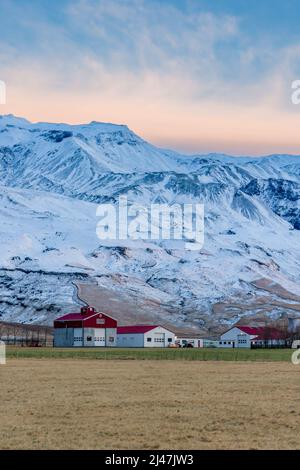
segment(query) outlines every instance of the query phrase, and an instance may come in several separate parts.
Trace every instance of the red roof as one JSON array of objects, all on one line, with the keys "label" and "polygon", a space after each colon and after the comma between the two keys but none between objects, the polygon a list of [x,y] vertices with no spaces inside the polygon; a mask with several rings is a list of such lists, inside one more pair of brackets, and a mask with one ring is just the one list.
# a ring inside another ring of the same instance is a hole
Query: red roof
[{"label": "red roof", "polygon": [[258,327],[242,326],[238,326],[236,327],[245,333],[249,335],[259,335],[260,333],[260,329],[262,329]]},{"label": "red roof", "polygon": [[91,311],[93,312],[83,313],[70,313],[56,319],[55,321],[84,321],[89,319],[95,316],[101,316],[115,320],[114,318],[102,312]]},{"label": "red roof", "polygon": [[103,317],[115,320],[114,318],[110,317],[102,312],[97,312],[95,308],[90,306],[85,306],[81,308],[79,313],[70,313],[56,319],[55,321],[58,322],[79,321],[85,321],[92,318],[97,315],[100,317],[104,316]]},{"label": "red roof", "polygon": [[73,313],[67,314],[63,316],[56,319],[56,321],[84,321],[93,316],[98,314],[100,314],[95,312],[88,315],[87,314],[83,315],[82,313]]},{"label": "red roof", "polygon": [[256,337],[252,339],[258,340],[273,339],[283,339],[283,333],[279,330],[277,328],[271,327],[257,327],[241,326],[237,326],[238,329],[249,335],[257,336]]},{"label": "red roof", "polygon": [[102,328],[117,328],[117,321],[113,318],[104,313],[100,312],[96,312],[94,308],[87,307],[81,309],[81,312],[75,313],[70,313],[58,318],[54,322],[54,328],[79,328],[83,327]]},{"label": "red roof", "polygon": [[120,334],[139,334],[137,333],[143,334],[154,329],[158,327],[160,325],[134,325],[132,326],[123,326],[117,327],[117,333]]}]

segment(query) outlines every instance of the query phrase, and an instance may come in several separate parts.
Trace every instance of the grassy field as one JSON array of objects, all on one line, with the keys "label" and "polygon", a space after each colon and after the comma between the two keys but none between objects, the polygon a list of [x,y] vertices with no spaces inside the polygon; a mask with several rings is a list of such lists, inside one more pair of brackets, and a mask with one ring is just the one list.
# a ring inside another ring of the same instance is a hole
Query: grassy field
[{"label": "grassy field", "polygon": [[[300,421],[300,367],[284,362],[221,362],[136,360],[128,361],[120,360],[100,361],[88,359],[65,359],[55,360],[45,357],[45,351],[32,350],[30,354],[45,359],[25,358],[11,358],[19,352],[10,350],[7,365],[0,367],[1,398],[0,405],[0,448],[6,449],[209,449],[299,449]],[[176,353],[193,354],[195,351],[174,351],[176,358],[181,357]]]},{"label": "grassy field", "polygon": [[201,361],[262,361],[266,362],[275,361],[291,361],[292,349],[255,349],[251,350],[247,349],[220,349],[216,348],[194,349],[175,349],[169,348],[165,349],[157,348],[140,349],[102,348],[69,348],[21,348],[7,347],[7,354],[9,358],[59,358],[113,360],[178,360]]}]

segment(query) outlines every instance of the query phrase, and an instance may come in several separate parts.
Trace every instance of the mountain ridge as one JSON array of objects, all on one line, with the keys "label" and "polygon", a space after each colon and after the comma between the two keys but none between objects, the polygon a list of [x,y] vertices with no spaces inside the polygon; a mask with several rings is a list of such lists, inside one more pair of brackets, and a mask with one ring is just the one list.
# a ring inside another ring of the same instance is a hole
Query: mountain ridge
[{"label": "mountain ridge", "polygon": [[[2,226],[0,233],[2,252],[0,259],[0,315],[3,320],[51,323],[54,317],[78,302],[73,284],[83,280],[100,289],[109,290],[116,303],[120,294],[133,297],[141,312],[147,311],[147,317],[161,315],[161,319],[182,326],[210,331],[248,316],[263,316],[268,319],[299,314],[300,286],[300,157],[292,155],[275,155],[260,157],[237,157],[216,154],[198,155],[183,155],[171,150],[160,149],[140,138],[126,126],[94,122],[82,125],[35,123],[9,115],[0,117],[0,169],[1,201],[0,218]],[[148,207],[152,203],[178,204],[205,203],[205,244],[200,252],[192,253],[185,250],[182,243],[173,240],[101,241],[96,237],[96,208],[99,203],[117,204],[120,195],[126,195],[130,204],[135,203]],[[269,281],[291,293],[289,302],[271,289],[262,290],[258,285],[268,285]],[[57,289],[59,296],[53,296]]]}]

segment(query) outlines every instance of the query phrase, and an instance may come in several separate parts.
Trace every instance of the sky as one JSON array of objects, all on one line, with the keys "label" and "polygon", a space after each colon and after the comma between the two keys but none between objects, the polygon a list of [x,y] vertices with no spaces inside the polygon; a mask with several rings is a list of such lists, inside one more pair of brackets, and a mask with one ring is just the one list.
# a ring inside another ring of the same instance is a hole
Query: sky
[{"label": "sky", "polygon": [[44,121],[78,123],[96,121],[126,124],[140,136],[156,145],[188,153],[220,152],[235,155],[264,155],[274,153],[289,153],[300,154],[300,105],[291,104],[292,82],[300,78],[300,0],[26,0],[0,0],[0,80],[5,81],[7,92],[6,104],[0,104],[0,114],[13,114],[27,118],[32,121]]}]

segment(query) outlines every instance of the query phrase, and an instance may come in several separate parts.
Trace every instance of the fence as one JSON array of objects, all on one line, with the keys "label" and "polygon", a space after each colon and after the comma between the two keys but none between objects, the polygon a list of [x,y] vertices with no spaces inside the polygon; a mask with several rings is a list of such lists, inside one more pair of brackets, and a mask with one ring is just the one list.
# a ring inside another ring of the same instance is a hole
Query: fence
[{"label": "fence", "polygon": [[7,346],[32,347],[45,347],[53,345],[53,335],[50,327],[26,325],[14,324],[5,324],[1,323],[0,326],[0,341],[4,342]]}]

